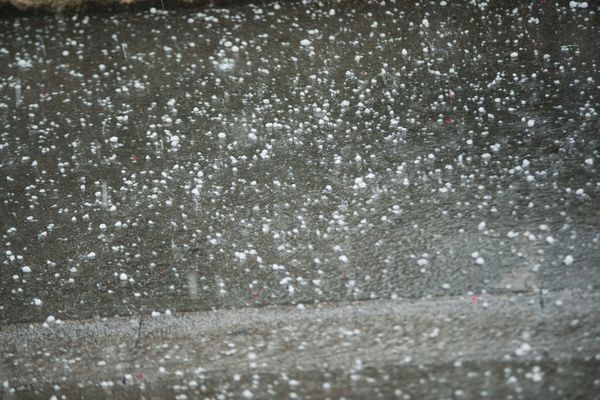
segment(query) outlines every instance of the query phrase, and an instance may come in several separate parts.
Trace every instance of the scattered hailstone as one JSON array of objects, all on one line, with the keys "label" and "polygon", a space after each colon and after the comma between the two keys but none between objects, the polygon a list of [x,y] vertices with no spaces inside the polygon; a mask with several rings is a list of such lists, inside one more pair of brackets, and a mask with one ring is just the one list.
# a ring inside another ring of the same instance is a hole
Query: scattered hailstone
[{"label": "scattered hailstone", "polygon": [[226,137],[226,133],[222,132],[219,132],[217,136],[218,136],[219,139],[225,139]]},{"label": "scattered hailstone", "polygon": [[43,302],[42,300],[38,298],[34,298],[33,301],[34,305],[39,306],[40,306],[44,303]]},{"label": "scattered hailstone", "polygon": [[128,275],[125,273],[121,273],[119,276],[120,280],[122,281],[126,281],[128,279]]},{"label": "scattered hailstone", "polygon": [[518,53],[516,52],[512,52],[510,55],[511,58],[518,58]]},{"label": "scattered hailstone", "polygon": [[307,39],[303,39],[300,41],[300,45],[306,47],[311,45],[311,41]]},{"label": "scattered hailstone", "polygon": [[429,19],[424,18],[421,23],[421,24],[424,28],[428,28],[430,25],[429,21],[427,20]]},{"label": "scattered hailstone", "polygon": [[515,354],[518,356],[522,356],[528,353],[532,350],[531,346],[527,343],[522,343],[520,347],[515,350]]},{"label": "scattered hailstone", "polygon": [[564,257],[563,263],[567,266],[573,265],[574,259],[572,255],[568,255]]},{"label": "scattered hailstone", "polygon": [[26,273],[30,273],[32,271],[30,267],[28,266],[23,266],[22,268],[22,272]]},{"label": "scattered hailstone", "polygon": [[96,254],[95,252],[92,252],[88,253],[86,257],[88,258],[86,259],[91,259],[89,260],[96,258]]},{"label": "scattered hailstone", "polygon": [[344,262],[342,263],[347,263],[348,261],[348,260],[347,256],[343,255],[342,255],[338,257],[339,261]]},{"label": "scattered hailstone", "polygon": [[527,121],[527,126],[529,127],[533,127],[535,124],[535,120],[531,119]]},{"label": "scattered hailstone", "polygon": [[114,136],[113,136],[111,137],[110,137],[109,141],[114,144],[118,143],[118,137]]}]

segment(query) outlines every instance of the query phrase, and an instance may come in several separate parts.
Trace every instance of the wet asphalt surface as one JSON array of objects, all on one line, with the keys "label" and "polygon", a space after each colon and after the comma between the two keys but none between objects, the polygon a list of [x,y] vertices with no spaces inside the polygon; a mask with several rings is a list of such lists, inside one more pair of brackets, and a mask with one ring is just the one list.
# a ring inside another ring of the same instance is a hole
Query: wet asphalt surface
[{"label": "wet asphalt surface", "polygon": [[62,15],[1,20],[0,189],[1,224],[0,319],[5,322],[43,321],[49,315],[64,319],[144,313],[357,299],[431,296],[515,290],[557,289],[599,285],[598,128],[598,18],[593,7],[572,9],[539,2],[482,6],[428,3],[413,8],[340,2],[326,6],[276,3],[225,8],[98,15]]},{"label": "wet asphalt surface", "polygon": [[600,92],[598,6],[590,2],[426,2],[415,4],[335,2],[277,2],[208,8],[152,9],[114,14],[63,14],[0,19],[0,323],[7,324],[122,316],[145,318],[195,311],[362,300],[497,295],[537,295],[566,290],[597,291],[600,284],[599,129],[598,109]]}]

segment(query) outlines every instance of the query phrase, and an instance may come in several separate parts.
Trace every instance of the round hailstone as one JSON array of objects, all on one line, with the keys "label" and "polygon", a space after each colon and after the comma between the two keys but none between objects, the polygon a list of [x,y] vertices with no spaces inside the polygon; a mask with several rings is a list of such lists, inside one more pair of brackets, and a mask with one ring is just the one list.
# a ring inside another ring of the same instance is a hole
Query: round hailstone
[{"label": "round hailstone", "polygon": [[307,39],[302,39],[300,42],[301,46],[302,46],[306,47],[311,45],[311,41]]},{"label": "round hailstone", "polygon": [[572,255],[568,255],[564,257],[563,263],[567,266],[573,265],[574,259]]},{"label": "round hailstone", "polygon": [[222,132],[219,132],[217,136],[218,136],[219,139],[225,139],[226,137],[226,133]]},{"label": "round hailstone", "polygon": [[518,53],[516,52],[512,52],[510,55],[511,58],[518,58]]},{"label": "round hailstone", "polygon": [[128,277],[126,273],[121,273],[119,276],[120,280],[123,281],[129,280],[128,279]]},{"label": "round hailstone", "polygon": [[111,137],[110,137],[109,141],[114,144],[118,143],[118,137],[114,136],[113,136]]}]

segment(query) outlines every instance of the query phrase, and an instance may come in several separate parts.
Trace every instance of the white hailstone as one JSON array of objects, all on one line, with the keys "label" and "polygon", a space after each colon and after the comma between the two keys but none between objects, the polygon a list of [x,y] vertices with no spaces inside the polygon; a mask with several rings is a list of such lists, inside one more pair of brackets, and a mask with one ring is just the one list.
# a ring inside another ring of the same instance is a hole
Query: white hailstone
[{"label": "white hailstone", "polygon": [[533,127],[535,124],[535,120],[530,119],[530,120],[527,121],[527,126],[529,127]]},{"label": "white hailstone", "polygon": [[128,277],[126,273],[121,273],[119,276],[119,277],[121,281],[125,281],[129,278]]},{"label": "white hailstone", "polygon": [[94,259],[96,257],[96,253],[95,252],[91,252],[89,253],[88,253],[86,257],[88,258],[86,259]]},{"label": "white hailstone", "polygon": [[225,139],[226,137],[226,133],[222,132],[219,132],[217,136],[218,136],[219,139]]},{"label": "white hailstone", "polygon": [[30,273],[32,271],[30,267],[28,266],[24,266],[20,269],[22,269],[22,272],[26,273]]},{"label": "white hailstone", "polygon": [[303,39],[300,41],[300,45],[306,47],[311,45],[311,41],[307,39]]},{"label": "white hailstone", "polygon": [[516,58],[518,57],[518,53],[516,52],[512,52],[510,55],[511,58]]},{"label": "white hailstone", "polygon": [[568,255],[564,257],[563,263],[567,266],[573,265],[574,259],[572,255]]},{"label": "white hailstone", "polygon": [[33,303],[37,306],[41,306],[43,304],[42,300],[38,298],[34,298],[33,301]]},{"label": "white hailstone", "polygon": [[110,137],[109,141],[114,144],[118,143],[118,137],[114,136],[113,136],[111,137]]},{"label": "white hailstone", "polygon": [[105,231],[107,229],[107,225],[103,223],[99,225],[99,229],[102,231]]},{"label": "white hailstone", "polygon": [[342,255],[338,257],[339,261],[344,262],[342,263],[347,263],[348,261],[348,257],[344,255]]}]

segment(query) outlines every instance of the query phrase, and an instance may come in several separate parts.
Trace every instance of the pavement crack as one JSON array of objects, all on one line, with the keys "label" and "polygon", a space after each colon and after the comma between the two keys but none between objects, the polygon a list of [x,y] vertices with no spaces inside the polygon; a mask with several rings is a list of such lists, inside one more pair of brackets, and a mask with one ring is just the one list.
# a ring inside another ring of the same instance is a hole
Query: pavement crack
[{"label": "pavement crack", "polygon": [[539,303],[541,308],[544,309],[544,301],[543,294],[543,290],[540,286],[538,293],[539,293]]},{"label": "pavement crack", "polygon": [[138,328],[137,338],[135,343],[134,347],[137,348],[139,344],[141,339],[141,335],[143,324],[144,317],[142,314],[140,317]]}]

